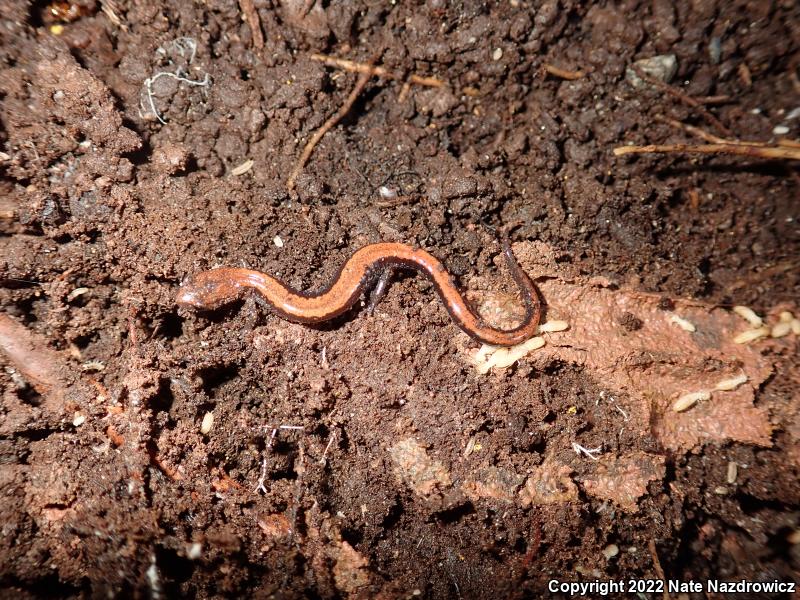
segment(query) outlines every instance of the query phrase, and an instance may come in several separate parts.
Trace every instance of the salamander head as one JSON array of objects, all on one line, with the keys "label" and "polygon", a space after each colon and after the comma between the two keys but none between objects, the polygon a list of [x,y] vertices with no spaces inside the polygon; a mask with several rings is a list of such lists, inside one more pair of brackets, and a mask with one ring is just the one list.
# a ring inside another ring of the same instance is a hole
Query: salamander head
[{"label": "salamander head", "polygon": [[181,285],[176,300],[177,305],[203,310],[212,310],[236,298],[240,290],[240,286],[236,284],[235,280],[229,277],[226,269],[214,269],[209,271],[200,272],[192,276]]}]

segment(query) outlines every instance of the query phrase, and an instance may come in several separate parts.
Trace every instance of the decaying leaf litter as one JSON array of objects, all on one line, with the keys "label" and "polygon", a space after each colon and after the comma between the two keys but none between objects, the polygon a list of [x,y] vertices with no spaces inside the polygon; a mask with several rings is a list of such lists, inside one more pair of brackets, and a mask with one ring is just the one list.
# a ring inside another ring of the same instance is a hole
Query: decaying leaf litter
[{"label": "decaying leaf litter", "polygon": [[[798,439],[796,345],[797,251],[794,150],[797,89],[795,7],[765,4],[584,6],[569,3],[481,6],[331,6],[302,2],[265,7],[253,2],[174,6],[103,1],[83,8],[6,2],[2,7],[2,279],[3,415],[0,442],[4,522],[2,586],[29,595],[141,591],[153,595],[244,593],[368,597],[518,595],[541,593],[549,577],[789,577],[796,571]],[[523,267],[536,278],[549,309],[538,340],[520,357],[478,347],[455,329],[423,280],[399,276],[372,316],[360,311],[318,330],[279,321],[251,298],[214,315],[177,313],[174,292],[184,276],[218,264],[245,265],[278,274],[297,289],[320,288],[360,244],[386,239],[420,244],[442,257],[489,319],[506,326],[517,317],[517,300],[496,261],[499,250],[487,225],[508,229]],[[614,158],[613,149],[643,146],[683,150],[690,135],[740,156]],[[652,85],[652,64],[672,66],[675,77]],[[300,167],[306,142],[338,113]],[[297,170],[291,194],[285,179]]]}]

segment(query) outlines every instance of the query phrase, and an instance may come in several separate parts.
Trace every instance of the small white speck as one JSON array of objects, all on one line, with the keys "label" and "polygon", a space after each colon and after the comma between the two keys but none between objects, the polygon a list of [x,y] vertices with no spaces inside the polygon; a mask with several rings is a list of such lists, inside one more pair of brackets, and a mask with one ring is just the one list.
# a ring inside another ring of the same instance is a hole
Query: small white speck
[{"label": "small white speck", "polygon": [[194,543],[189,546],[187,553],[187,557],[191,560],[195,560],[201,557],[202,551],[202,543]]},{"label": "small white speck", "polygon": [[276,247],[281,248],[284,246],[284,242],[280,236],[275,236],[273,239],[273,243],[274,243]]},{"label": "small white speck", "polygon": [[779,125],[775,127],[774,127],[772,131],[773,135],[784,135],[788,133],[789,132],[789,128],[787,126],[783,125]]},{"label": "small white speck", "polygon": [[497,47],[499,48],[495,48],[492,54],[492,59],[495,61],[499,61],[503,56],[503,52],[502,48]]},{"label": "small white speck", "polygon": [[384,186],[380,186],[378,190],[381,197],[385,199],[393,199],[397,197],[397,192],[391,188]]}]

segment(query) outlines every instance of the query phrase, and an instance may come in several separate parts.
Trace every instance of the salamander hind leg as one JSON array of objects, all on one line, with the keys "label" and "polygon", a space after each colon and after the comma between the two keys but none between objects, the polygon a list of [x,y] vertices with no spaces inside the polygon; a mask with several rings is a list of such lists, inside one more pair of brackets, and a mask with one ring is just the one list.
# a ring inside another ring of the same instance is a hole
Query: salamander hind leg
[{"label": "salamander hind leg", "polygon": [[369,295],[369,299],[367,305],[367,314],[371,316],[373,313],[377,305],[383,298],[388,290],[390,281],[394,273],[393,269],[387,267],[383,269],[375,285]]}]

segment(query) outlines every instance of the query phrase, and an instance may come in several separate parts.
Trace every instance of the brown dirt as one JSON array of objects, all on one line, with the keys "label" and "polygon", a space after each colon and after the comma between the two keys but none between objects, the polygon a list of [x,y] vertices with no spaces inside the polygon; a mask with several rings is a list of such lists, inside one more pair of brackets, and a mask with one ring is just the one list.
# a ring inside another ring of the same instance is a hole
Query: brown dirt
[{"label": "brown dirt", "polygon": [[[792,163],[727,156],[660,155],[614,158],[615,145],[687,142],[689,136],[656,119],[659,114],[720,134],[698,110],[653,87],[633,88],[625,70],[635,60],[672,53],[678,60],[673,86],[694,97],[725,95],[728,100],[705,107],[740,139],[771,141],[779,124],[798,138],[800,30],[800,9],[794,2],[626,2],[588,7],[578,2],[361,3],[247,0],[30,2],[0,0],[0,346],[0,523],[0,589],[17,597],[190,596],[445,598],[534,597],[546,593],[547,581],[656,578],[659,567],[672,579],[797,579],[800,566],[800,399],[796,336],[751,345],[734,356],[727,342],[700,336],[692,349],[687,386],[759,365],[746,390],[733,392],[741,419],[726,418],[713,399],[681,414],[670,411],[682,355],[660,346],[686,332],[659,324],[657,349],[648,329],[663,314],[691,305],[705,331],[730,331],[730,305],[747,304],[774,322],[779,305],[793,310],[798,291],[800,176]],[[430,248],[488,305],[506,288],[490,226],[507,228],[526,269],[540,276],[551,318],[583,301],[568,333],[509,369],[479,375],[470,360],[475,345],[454,326],[424,279],[399,276],[373,315],[359,310],[322,328],[282,322],[251,297],[208,315],[177,310],[173,298],[183,277],[214,265],[248,266],[277,274],[296,289],[322,287],[354,249],[370,241],[401,241]],[[344,102],[358,76],[311,60],[313,52],[379,63],[402,79],[372,79],[347,116],[321,140],[290,194],[284,185],[307,139]],[[410,73],[442,80],[442,88],[402,85]],[[545,63],[584,75],[572,81],[543,72]],[[608,320],[588,318],[593,301],[608,308]],[[573,452],[572,443],[600,451],[599,460]],[[399,195],[389,203],[378,191],[383,184]],[[585,284],[577,297],[558,290]]]}]

